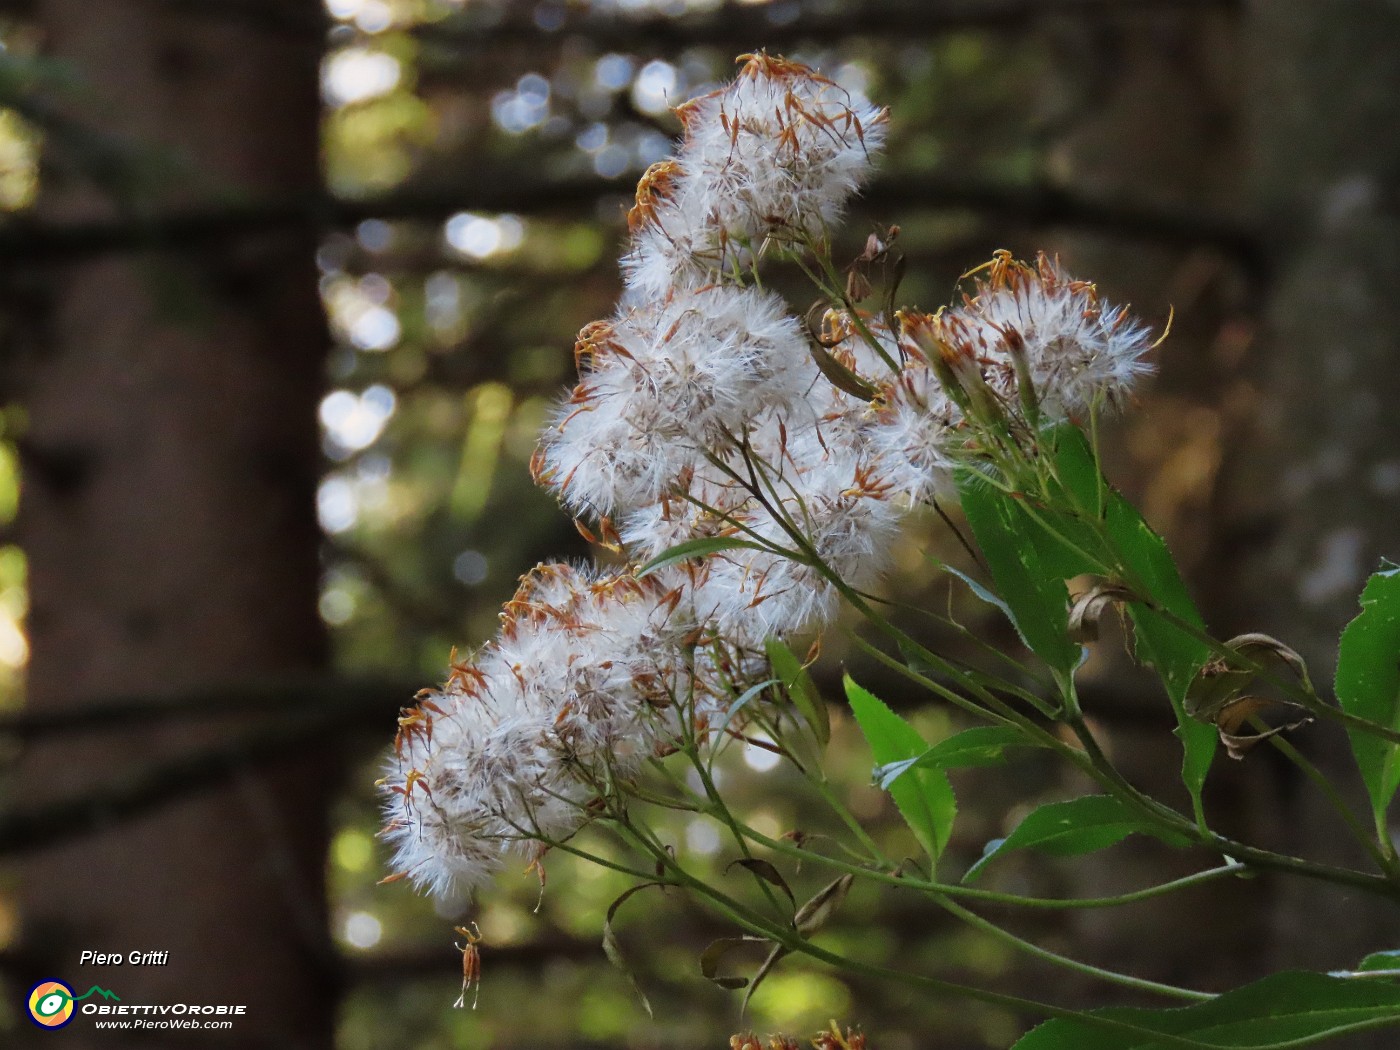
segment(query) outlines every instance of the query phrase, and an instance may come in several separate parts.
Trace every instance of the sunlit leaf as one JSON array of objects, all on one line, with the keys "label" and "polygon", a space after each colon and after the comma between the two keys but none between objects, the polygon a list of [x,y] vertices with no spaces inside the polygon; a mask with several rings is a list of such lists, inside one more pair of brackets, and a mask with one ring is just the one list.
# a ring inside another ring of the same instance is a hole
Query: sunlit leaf
[{"label": "sunlit leaf", "polygon": [[1357,967],[1358,972],[1400,971],[1400,950],[1388,950],[1368,954]]},{"label": "sunlit leaf", "polygon": [[[936,861],[946,847],[956,815],[956,803],[946,775],[939,769],[919,768],[898,779],[888,790],[897,808],[928,854]],[[871,749],[877,766],[917,758],[929,749],[919,733],[878,699],[846,676],[845,681],[846,694],[857,723]]]}]

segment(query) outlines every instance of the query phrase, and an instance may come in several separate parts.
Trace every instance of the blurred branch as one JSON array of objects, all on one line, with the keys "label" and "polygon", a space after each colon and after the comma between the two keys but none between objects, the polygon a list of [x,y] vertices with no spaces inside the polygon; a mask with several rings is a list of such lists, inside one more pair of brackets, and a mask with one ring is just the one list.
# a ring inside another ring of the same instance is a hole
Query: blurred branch
[{"label": "blurred branch", "polygon": [[[586,213],[610,195],[624,200],[630,185],[594,177],[544,181],[515,171],[484,171],[464,175],[460,184],[449,189],[403,190],[377,197],[351,200],[322,195],[298,200],[230,204],[102,221],[52,222],[19,217],[0,230],[0,268],[78,261],[97,255],[146,249],[198,249],[231,240],[296,231],[316,232],[351,227],[366,219],[440,221],[460,210],[542,215]],[[1089,197],[1065,186],[965,181],[913,173],[876,179],[859,210],[890,212],[919,209],[962,210],[991,214],[1028,225],[1073,227],[1121,237],[1177,245],[1214,247],[1254,270],[1261,267],[1258,233],[1234,217],[1188,208]]]},{"label": "blurred branch", "polygon": [[1242,0],[954,0],[937,3],[924,2],[862,2],[819,11],[801,9],[795,16],[784,6],[782,18],[766,6],[729,2],[706,14],[687,17],[653,16],[638,18],[592,12],[564,20],[559,26],[543,29],[531,18],[512,17],[493,24],[469,12],[446,21],[416,26],[413,32],[420,40],[472,52],[493,50],[510,45],[538,46],[582,37],[598,47],[617,51],[678,49],[706,45],[738,49],[784,47],[799,43],[831,43],[856,38],[877,37],[919,39],[935,34],[969,30],[1024,31],[1051,17],[1124,17],[1164,11],[1238,11]]},{"label": "blurred branch", "polygon": [[182,720],[208,720],[231,715],[278,712],[293,717],[305,710],[331,705],[364,725],[373,716],[388,717],[425,683],[420,680],[396,679],[335,678],[322,675],[311,678],[218,685],[193,692],[163,697],[146,695],[104,698],[49,711],[25,711],[0,716],[0,735],[32,740],[55,735],[123,729],[155,721]]},{"label": "blurred branch", "polygon": [[240,24],[249,28],[274,31],[291,36],[323,38],[330,24],[321,5],[311,6],[288,4],[283,0],[163,0],[163,6],[175,13],[209,20]]},{"label": "blurred branch", "polygon": [[[269,716],[258,726],[222,742],[137,767],[54,803],[0,812],[0,855],[20,854],[107,829],[122,822],[219,787],[248,770],[283,759],[304,746],[370,730],[382,731],[387,743],[391,715],[420,687],[422,681],[322,678],[318,680],[219,687],[178,697],[130,697],[90,703],[61,712],[19,714],[0,721],[0,732],[31,738],[52,733],[129,727],[147,721],[170,718],[210,718],[248,712],[266,712]],[[1108,702],[1117,694],[1106,690],[1095,705],[1097,718],[1126,726],[1161,718],[1161,713]]]},{"label": "blurred branch", "polygon": [[[399,683],[327,679],[316,689],[309,685],[298,685],[293,692],[254,686],[248,691],[269,706],[277,699],[298,698],[302,707],[280,708],[261,725],[217,744],[193,749],[175,757],[149,763],[53,803],[0,812],[0,854],[13,855],[33,851],[70,839],[105,830],[116,824],[219,787],[252,768],[283,759],[304,746],[346,733],[380,725],[387,733],[396,698],[407,695]],[[98,714],[95,704],[86,714]]]}]

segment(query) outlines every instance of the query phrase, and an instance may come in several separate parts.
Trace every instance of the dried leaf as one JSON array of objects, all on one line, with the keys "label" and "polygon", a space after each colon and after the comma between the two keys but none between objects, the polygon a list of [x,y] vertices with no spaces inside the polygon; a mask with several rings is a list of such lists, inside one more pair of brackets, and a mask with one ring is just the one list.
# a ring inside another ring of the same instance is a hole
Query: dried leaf
[{"label": "dried leaf", "polygon": [[1099,636],[1099,622],[1104,612],[1110,605],[1134,600],[1135,595],[1121,584],[1104,581],[1074,599],[1069,613],[1068,626],[1069,637],[1076,642],[1096,641]]}]

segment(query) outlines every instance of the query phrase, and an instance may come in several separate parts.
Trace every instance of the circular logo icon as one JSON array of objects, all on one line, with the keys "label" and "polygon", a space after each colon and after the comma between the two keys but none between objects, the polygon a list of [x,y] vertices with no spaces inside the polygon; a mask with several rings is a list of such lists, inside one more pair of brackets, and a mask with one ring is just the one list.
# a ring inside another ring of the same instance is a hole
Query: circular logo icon
[{"label": "circular logo icon", "polygon": [[74,1013],[74,998],[72,989],[62,982],[54,980],[47,980],[35,985],[29,992],[27,1003],[30,1017],[35,1024],[47,1028],[61,1028],[70,1022]]}]

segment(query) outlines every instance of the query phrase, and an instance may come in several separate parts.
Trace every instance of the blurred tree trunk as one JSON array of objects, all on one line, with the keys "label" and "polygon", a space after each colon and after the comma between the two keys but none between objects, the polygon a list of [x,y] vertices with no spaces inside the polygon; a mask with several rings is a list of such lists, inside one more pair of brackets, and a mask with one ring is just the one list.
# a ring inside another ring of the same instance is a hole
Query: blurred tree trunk
[{"label": "blurred tree trunk", "polygon": [[[1257,0],[1239,17],[1148,20],[1087,45],[1097,53],[1117,56],[1111,88],[1065,144],[1062,156],[1077,186],[1091,195],[1246,209],[1266,240],[1267,280],[1253,289],[1222,277],[1221,264],[1202,252],[1168,257],[1140,251],[1123,267],[1120,248],[1077,239],[1071,255],[1086,274],[1102,259],[1105,287],[1140,306],[1170,298],[1184,323],[1162,353],[1162,375],[1144,407],[1109,444],[1110,460],[1139,460],[1115,474],[1153,478],[1138,496],[1150,519],[1166,530],[1220,637],[1255,629],[1275,634],[1304,652],[1320,685],[1330,680],[1338,632],[1356,612],[1359,588],[1382,556],[1400,554],[1395,520],[1400,496],[1400,296],[1400,125],[1393,116],[1400,93],[1400,10],[1390,3],[1320,4],[1313,0]],[[1172,982],[1219,989],[1286,967],[1343,968],[1400,940],[1394,906],[1317,883],[1271,876],[1110,914],[1075,916],[1078,933],[1097,942],[1093,956]],[[1302,776],[1264,747],[1238,765],[1221,756],[1206,792],[1216,826],[1268,847],[1368,869],[1371,863]],[[1161,725],[1132,725],[1103,710],[1107,734],[1133,780],[1170,795],[1180,750]],[[1335,726],[1312,726],[1296,742],[1348,789],[1365,813],[1345,739]],[[1085,892],[1110,892],[1171,875],[1159,850],[1140,850],[1136,864],[1120,854]],[[1347,1046],[1390,1046],[1393,1036],[1349,1040]],[[1262,331],[1240,312],[1242,305],[1262,314]]]},{"label": "blurred tree trunk", "polygon": [[[1340,629],[1357,613],[1359,588],[1383,556],[1400,558],[1400,411],[1400,198],[1396,191],[1400,168],[1400,8],[1387,0],[1323,3],[1312,0],[1258,0],[1248,14],[1253,159],[1252,182],[1273,276],[1264,316],[1264,339],[1252,390],[1254,425],[1226,462],[1221,491],[1228,540],[1221,561],[1231,587],[1221,595],[1226,629],[1267,631],[1303,652],[1320,687],[1328,688]],[[1364,952],[1400,943],[1394,905],[1289,881],[1274,886],[1272,945],[1273,965],[1337,968],[1353,965]],[[1295,775],[1279,798],[1275,823],[1286,847],[1371,867],[1329,808]],[[1298,740],[1366,812],[1344,736],[1335,726],[1314,726]],[[1383,1036],[1372,1045],[1393,1045],[1393,1036]]]},{"label": "blurred tree trunk", "polygon": [[[317,295],[310,231],[236,233],[220,244],[97,257],[31,276],[43,293],[25,328],[22,542],[29,558],[31,595],[28,703],[38,713],[120,694],[173,694],[197,686],[306,672],[324,664],[326,640],[317,614],[318,544],[313,504],[319,458],[315,418],[327,337]],[[333,770],[326,751],[241,770],[227,786],[189,798],[173,797],[157,812],[33,856],[23,867],[23,953],[34,975],[111,988],[127,1003],[245,1003],[231,1033],[181,1032],[174,1046],[329,1047],[334,1004],[323,885],[327,801]],[[198,4],[38,0],[34,13],[51,55],[69,62],[85,81],[65,116],[81,122],[92,149],[69,149],[70,171],[48,173],[41,208],[46,217],[67,220],[111,216],[115,206],[152,210],[249,194],[283,199],[318,186],[318,34],[279,32],[277,20],[201,15]],[[247,728],[230,719],[77,736],[30,748],[22,766],[23,801],[31,806],[95,788],[144,766]],[[81,949],[169,951],[165,967],[78,967]],[[79,1019],[64,1035],[73,1046],[129,1044]],[[318,0],[286,0],[287,13],[317,22]],[[130,1045],[149,1045],[151,1033],[131,1033]]]},{"label": "blurred tree trunk", "polygon": [[[1229,13],[1165,13],[1062,34],[1066,68],[1082,70],[1081,102],[1049,160],[1086,197],[1186,211],[1192,207],[1227,215],[1240,209],[1239,19]],[[1243,303],[1236,261],[1211,248],[1132,242],[1080,233],[1061,238],[1071,273],[1098,278],[1103,295],[1161,326],[1174,306],[1177,323],[1156,360],[1158,375],[1135,409],[1107,423],[1103,444],[1106,468],[1164,534],[1194,589],[1209,605],[1209,574],[1202,570],[1215,542],[1210,512],[1223,432],[1232,411],[1228,396],[1229,365],[1220,360],[1219,337]],[[1077,912],[1064,917],[1072,938],[1095,961],[1184,986],[1220,990],[1252,978],[1260,961],[1256,938],[1239,932],[1268,926],[1266,903],[1244,882],[1162,897],[1123,909]],[[1189,810],[1180,780],[1181,752],[1169,706],[1159,686],[1132,665],[1127,640],[1113,634],[1097,646],[1087,674],[1106,686],[1087,707],[1114,757],[1136,784]],[[1087,896],[1116,894],[1199,870],[1200,857],[1172,852],[1149,842],[1127,843],[1094,866],[1073,892]],[[1221,757],[1208,788],[1209,810],[1222,829],[1248,835],[1273,796],[1273,779],[1268,770],[1241,769]],[[1113,990],[1085,981],[1076,989],[1086,1003],[1101,1003]]]}]

